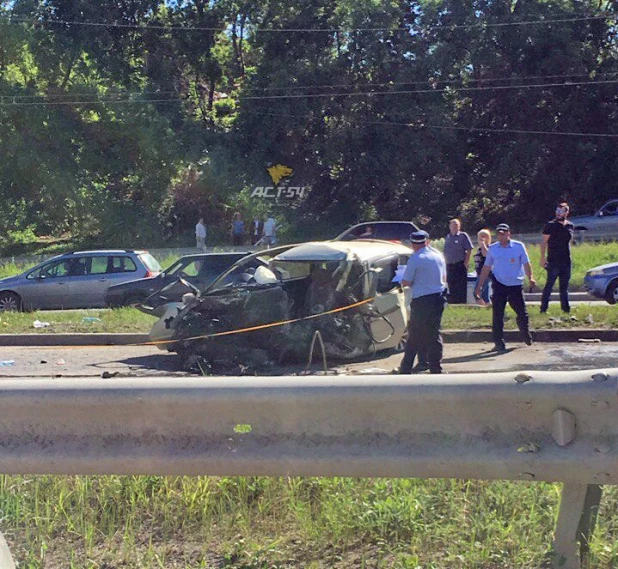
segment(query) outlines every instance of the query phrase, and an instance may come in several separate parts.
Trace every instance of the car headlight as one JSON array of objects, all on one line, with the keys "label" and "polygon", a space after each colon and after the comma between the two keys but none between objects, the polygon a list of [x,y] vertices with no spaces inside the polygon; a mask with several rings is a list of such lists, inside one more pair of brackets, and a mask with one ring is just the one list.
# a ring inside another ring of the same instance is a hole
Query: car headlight
[{"label": "car headlight", "polygon": [[592,270],[587,273],[588,275],[593,277],[596,276],[601,276],[605,274],[604,270],[602,269],[595,269],[597,270]]}]

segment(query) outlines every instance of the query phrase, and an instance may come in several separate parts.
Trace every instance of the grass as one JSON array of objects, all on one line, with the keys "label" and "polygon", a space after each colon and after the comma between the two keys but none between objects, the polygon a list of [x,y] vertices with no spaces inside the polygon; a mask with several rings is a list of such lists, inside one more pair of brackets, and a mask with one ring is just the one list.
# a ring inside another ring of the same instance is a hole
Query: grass
[{"label": "grass", "polygon": [[[148,333],[156,319],[133,308],[123,308],[111,310],[103,309],[62,311],[40,311],[29,313],[0,313],[0,333],[9,334],[38,333],[48,334],[63,333]],[[538,305],[528,306],[532,329],[555,328],[618,328],[618,310],[614,307],[604,303],[591,305],[575,305],[570,315],[563,314],[557,304],[552,304],[545,315],[540,315]],[[442,329],[491,329],[491,309],[474,306],[452,305],[445,310],[442,322]],[[508,306],[506,311],[505,329],[516,329],[514,312]],[[50,323],[49,327],[36,329],[33,325],[36,320]]]},{"label": "grass", "polygon": [[[28,313],[6,312],[0,313],[0,333],[9,334],[38,333],[50,334],[57,333],[147,333],[156,319],[133,308],[121,308],[116,310],[101,309],[61,311],[39,311]],[[36,320],[49,323],[49,327],[35,328],[33,324]]]},{"label": "grass", "polygon": [[[443,568],[512,569],[545,567],[559,501],[559,485],[545,484],[443,480],[316,478],[98,477],[2,476],[0,482],[2,529],[21,568],[36,569],[132,567],[137,569],[188,568],[270,569],[275,568]],[[617,488],[606,487],[592,549],[592,568],[614,568],[618,562],[618,546],[613,534],[618,526]]]}]

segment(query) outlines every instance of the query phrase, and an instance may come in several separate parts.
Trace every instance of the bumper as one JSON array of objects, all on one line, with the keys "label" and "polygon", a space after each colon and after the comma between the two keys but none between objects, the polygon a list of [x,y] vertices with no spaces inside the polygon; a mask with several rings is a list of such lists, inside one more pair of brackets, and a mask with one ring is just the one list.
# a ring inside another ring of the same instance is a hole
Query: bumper
[{"label": "bumper", "polygon": [[607,287],[608,280],[606,276],[603,275],[599,276],[592,276],[586,275],[584,279],[584,283],[587,291],[591,296],[598,298],[604,298]]}]

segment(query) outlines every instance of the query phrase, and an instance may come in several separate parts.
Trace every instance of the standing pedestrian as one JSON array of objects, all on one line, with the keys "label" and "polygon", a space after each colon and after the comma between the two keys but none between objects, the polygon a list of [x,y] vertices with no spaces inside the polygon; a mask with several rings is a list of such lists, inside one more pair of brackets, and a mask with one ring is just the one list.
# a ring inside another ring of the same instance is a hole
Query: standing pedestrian
[{"label": "standing pedestrian", "polygon": [[264,234],[263,243],[268,247],[276,243],[276,232],[277,226],[275,221],[271,214],[268,214],[265,218],[263,230]]},{"label": "standing pedestrian", "polygon": [[232,239],[232,246],[239,246],[243,245],[244,237],[244,223],[239,212],[235,212],[234,216],[231,229]]},{"label": "standing pedestrian", "polygon": [[206,244],[207,231],[206,226],[204,223],[204,219],[201,217],[195,227],[196,245],[197,249],[202,251],[206,251]]},{"label": "standing pedestrian", "polygon": [[452,304],[465,304],[467,301],[467,269],[473,247],[471,240],[467,233],[461,231],[461,223],[459,219],[452,219],[449,223],[449,234],[445,237],[444,254],[446,260],[448,289],[448,301]]},{"label": "standing pedestrian", "polygon": [[560,304],[563,312],[570,313],[568,288],[571,275],[571,267],[570,244],[573,238],[574,226],[567,218],[570,210],[568,204],[563,202],[556,207],[555,218],[547,223],[543,229],[540,250],[540,266],[547,270],[547,280],[542,294],[540,312],[545,314],[548,308],[549,300],[555,281],[559,279]]},{"label": "standing pedestrian", "polygon": [[263,236],[264,224],[262,220],[256,215],[252,223],[251,232],[251,241],[252,245],[256,245]]},{"label": "standing pedestrian", "polygon": [[[486,229],[483,229],[478,232],[477,237],[478,248],[474,256],[475,267],[477,275],[476,284],[475,286],[478,286],[482,269],[485,263],[485,261],[491,241],[491,235],[490,231]],[[481,290],[480,296],[477,300],[477,303],[483,306],[488,305],[490,301],[489,294],[489,285],[490,279],[487,278]]]},{"label": "standing pedestrian", "polygon": [[516,314],[516,320],[524,341],[528,345],[532,345],[532,337],[529,330],[529,318],[523,295],[524,272],[527,277],[532,288],[535,284],[529,259],[524,243],[510,239],[511,234],[509,225],[502,223],[496,227],[497,237],[497,242],[489,246],[488,251],[478,284],[475,290],[475,296],[479,296],[483,286],[491,271],[493,272],[492,283],[493,287],[492,304],[492,330],[495,345],[492,350],[502,352],[506,349],[504,339],[504,314],[507,301]]},{"label": "standing pedestrian", "polygon": [[[442,316],[446,302],[446,264],[442,254],[429,246],[429,235],[424,230],[411,233],[410,240],[414,253],[409,259],[401,281],[402,286],[411,286],[410,320],[408,326],[408,336],[400,369],[401,374],[417,373],[429,368],[430,373],[437,374],[442,372],[441,362],[443,353],[443,346],[440,331]],[[419,364],[413,368],[414,360],[419,355]],[[426,362],[420,360],[426,358]]]}]

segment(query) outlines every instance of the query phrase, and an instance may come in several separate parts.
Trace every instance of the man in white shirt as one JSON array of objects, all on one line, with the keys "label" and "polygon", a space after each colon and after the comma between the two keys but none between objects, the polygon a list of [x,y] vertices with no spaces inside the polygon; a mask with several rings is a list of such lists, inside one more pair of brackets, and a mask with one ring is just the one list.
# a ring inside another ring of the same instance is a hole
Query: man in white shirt
[{"label": "man in white shirt", "polygon": [[272,216],[268,215],[265,221],[263,230],[264,236],[263,240],[264,244],[268,247],[276,243],[276,222]]},{"label": "man in white shirt", "polygon": [[196,242],[196,246],[199,250],[204,251],[206,250],[206,245],[205,243],[207,235],[207,231],[204,222],[203,218],[200,218],[195,228]]}]

